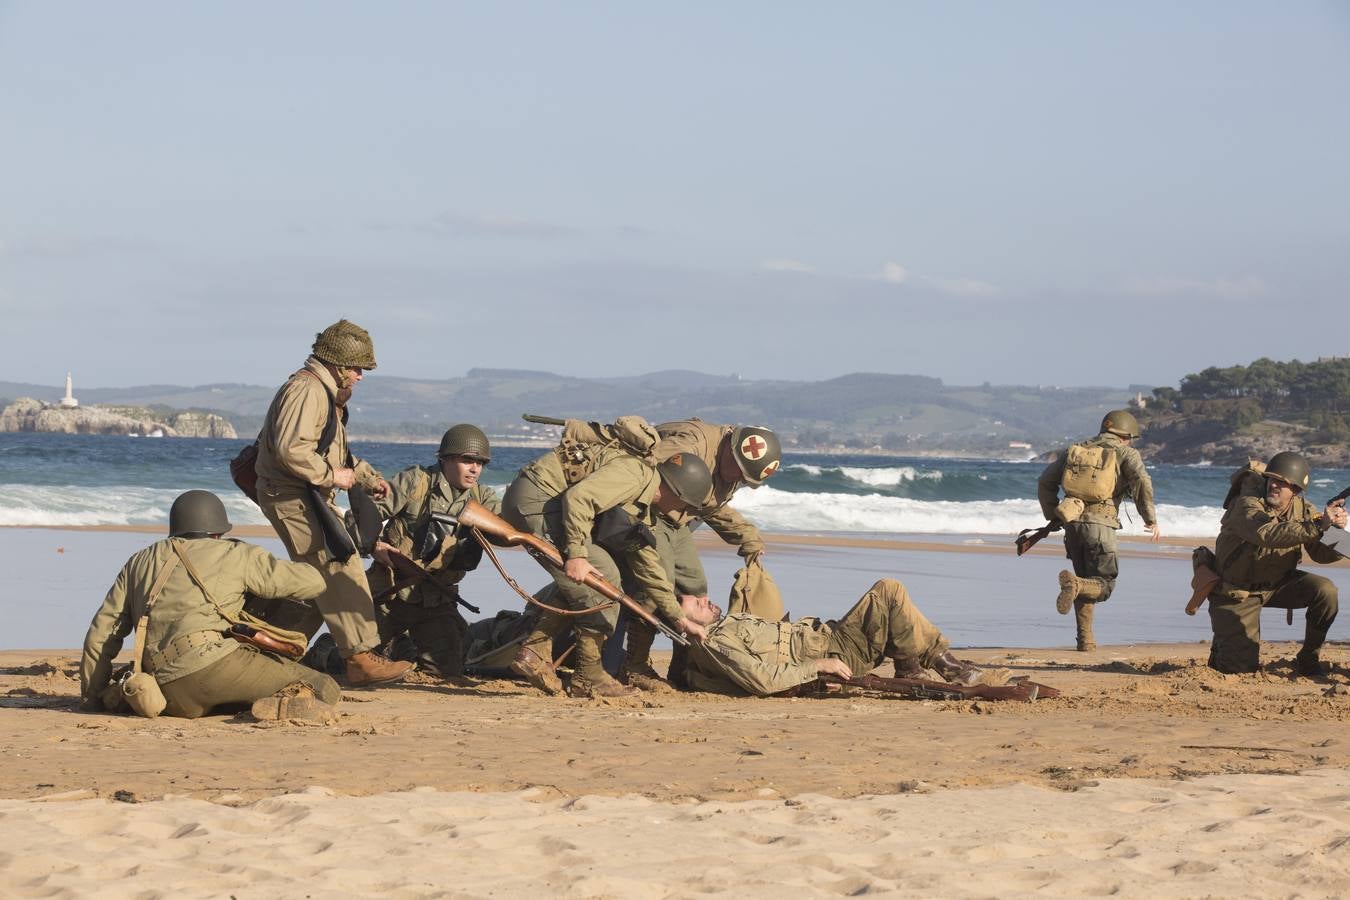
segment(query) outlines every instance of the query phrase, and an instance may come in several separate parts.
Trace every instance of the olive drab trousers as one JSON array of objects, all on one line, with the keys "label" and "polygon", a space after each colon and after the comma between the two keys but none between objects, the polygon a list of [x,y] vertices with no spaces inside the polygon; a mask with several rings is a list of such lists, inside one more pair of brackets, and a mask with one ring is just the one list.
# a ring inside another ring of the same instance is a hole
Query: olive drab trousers
[{"label": "olive drab trousers", "polygon": [[[527,531],[550,542],[557,548],[564,546],[564,520],[561,495],[555,496],[545,491],[528,478],[518,476],[507,489],[502,501],[502,517],[516,528]],[[571,580],[559,570],[549,568],[557,590],[554,599],[560,607],[577,610],[608,604],[604,609],[584,616],[563,616],[543,610],[537,627],[540,632],[557,636],[570,626],[582,631],[589,631],[608,636],[614,632],[619,607],[591,589]],[[593,542],[589,547],[587,560],[613,585],[622,585],[620,569],[610,554]]]},{"label": "olive drab trousers", "polygon": [[1072,563],[1074,574],[1081,578],[1095,579],[1102,584],[1102,596],[1094,602],[1104,602],[1109,598],[1114,588],[1119,572],[1116,529],[1108,525],[1092,523],[1073,522],[1064,525],[1064,541],[1066,556]]},{"label": "olive drab trousers", "polygon": [[677,596],[687,594],[698,596],[706,595],[708,591],[708,580],[702,563],[695,548],[692,531],[689,525],[676,526],[663,517],[658,517],[652,529],[657,541],[657,548]]},{"label": "olive drab trousers", "polygon": [[327,703],[336,704],[341,700],[341,690],[334,679],[307,667],[246,645],[240,645],[237,649],[202,669],[161,685],[167,704],[163,715],[187,718],[197,718],[207,714],[214,707],[230,704],[247,704],[272,694],[294,683],[305,683],[313,689],[317,697]]},{"label": "olive drab trousers", "polygon": [[1315,651],[1321,647],[1338,613],[1338,593],[1334,582],[1322,576],[1296,570],[1287,579],[1272,590],[1259,591],[1221,590],[1210,595],[1208,606],[1213,632],[1209,665],[1219,671],[1229,673],[1248,673],[1258,671],[1260,660],[1260,617],[1262,609],[1269,607],[1284,609],[1306,609],[1304,650]]},{"label": "olive drab trousers", "polygon": [[412,643],[419,669],[427,670],[442,677],[463,675],[465,650],[469,625],[455,604],[424,605],[395,598],[376,606],[377,619],[382,643],[387,643],[406,632]]},{"label": "olive drab trousers", "polygon": [[928,669],[933,658],[942,654],[950,647],[947,638],[915,607],[903,583],[893,579],[881,579],[842,618],[829,624],[832,632],[825,655],[839,657],[857,675],[866,674],[887,659],[914,659]]}]

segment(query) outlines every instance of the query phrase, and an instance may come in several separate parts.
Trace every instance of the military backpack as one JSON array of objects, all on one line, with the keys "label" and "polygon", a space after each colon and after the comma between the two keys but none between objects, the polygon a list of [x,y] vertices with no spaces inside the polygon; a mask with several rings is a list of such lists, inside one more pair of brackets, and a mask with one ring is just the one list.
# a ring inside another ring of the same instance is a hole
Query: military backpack
[{"label": "military backpack", "polygon": [[1066,452],[1065,462],[1061,485],[1066,496],[1088,503],[1102,502],[1113,499],[1119,475],[1119,466],[1117,454],[1112,448],[1089,441],[1071,445]]},{"label": "military backpack", "polygon": [[660,439],[658,432],[645,418],[636,415],[620,416],[612,425],[573,419],[565,420],[561,441],[555,451],[559,459],[567,485],[573,485],[592,473],[597,467],[601,451],[611,448],[620,448],[654,467],[657,463],[656,452]]}]

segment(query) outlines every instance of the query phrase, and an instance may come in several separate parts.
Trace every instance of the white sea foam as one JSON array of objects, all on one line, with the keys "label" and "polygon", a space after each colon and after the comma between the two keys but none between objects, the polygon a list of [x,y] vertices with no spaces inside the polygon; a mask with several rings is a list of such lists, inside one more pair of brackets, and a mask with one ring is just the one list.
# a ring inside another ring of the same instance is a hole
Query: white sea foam
[{"label": "white sea foam", "polygon": [[[1029,499],[994,501],[925,501],[872,494],[792,493],[766,487],[737,493],[733,505],[759,527],[771,532],[816,531],[917,534],[1013,534],[1044,521],[1037,501]],[[1216,535],[1223,510],[1218,507],[1185,507],[1163,504],[1157,510],[1164,535],[1205,537]],[[1141,519],[1130,508],[1133,518],[1124,520],[1122,534],[1145,534]]]},{"label": "white sea foam", "polygon": [[[152,524],[167,523],[169,509],[180,490],[125,485],[96,487],[0,484],[0,526],[74,526]],[[266,520],[257,506],[237,492],[221,495],[231,522],[235,524],[265,524]]]},{"label": "white sea foam", "polygon": [[910,482],[921,479],[939,481],[944,477],[941,470],[920,470],[910,466],[871,468],[866,467],[834,466],[826,467],[809,464],[793,464],[790,468],[818,477],[826,473],[837,473],[850,480],[873,487],[895,486],[905,482]]}]

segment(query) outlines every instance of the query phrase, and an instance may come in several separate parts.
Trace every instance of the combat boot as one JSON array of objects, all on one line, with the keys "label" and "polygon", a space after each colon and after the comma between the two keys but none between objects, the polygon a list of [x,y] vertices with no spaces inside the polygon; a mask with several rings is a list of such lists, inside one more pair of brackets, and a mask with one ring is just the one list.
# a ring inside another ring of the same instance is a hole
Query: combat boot
[{"label": "combat boot", "polygon": [[1075,601],[1081,598],[1090,601],[1096,601],[1101,600],[1104,593],[1104,587],[1100,580],[1093,578],[1081,578],[1066,570],[1062,570],[1059,574],[1060,591],[1057,598],[1056,605],[1057,611],[1062,615],[1066,615],[1074,605]]},{"label": "combat boot", "polygon": [[674,691],[673,686],[659,675],[651,664],[650,651],[656,632],[648,623],[636,620],[629,623],[627,634],[627,648],[618,673],[618,679],[621,683],[633,686],[645,691],[661,693],[670,693]]},{"label": "combat boot", "polygon": [[1077,630],[1076,643],[1077,650],[1085,652],[1097,649],[1093,633],[1093,621],[1095,604],[1079,599],[1074,601],[1074,606]]},{"label": "combat boot", "polygon": [[1315,677],[1327,675],[1328,670],[1320,660],[1318,649],[1309,650],[1305,647],[1295,656],[1295,670],[1298,675]]},{"label": "combat boot", "polygon": [[896,657],[894,661],[894,678],[922,679],[926,676],[925,669],[916,657]]},{"label": "combat boot", "polygon": [[256,700],[251,707],[251,714],[260,721],[292,721],[313,724],[332,724],[339,718],[336,706],[325,702],[317,697],[310,686],[301,682],[297,682],[271,695]]},{"label": "combat boot", "polygon": [[602,645],[605,637],[597,632],[576,630],[575,651],[576,661],[568,692],[571,697],[626,697],[639,695],[641,691],[636,686],[620,684],[604,670],[602,659]]},{"label": "combat boot", "polygon": [[966,686],[983,685],[997,685],[1006,684],[1012,674],[1010,670],[1005,668],[984,669],[971,662],[959,659],[953,656],[950,651],[945,651],[932,659],[931,665],[947,682]]},{"label": "combat boot", "polygon": [[402,681],[415,667],[414,663],[407,661],[393,661],[373,651],[368,650],[357,653],[347,658],[345,674],[347,684],[351,687],[366,687]]},{"label": "combat boot", "polygon": [[563,686],[551,662],[545,655],[549,655],[553,640],[545,635],[542,640],[528,642],[520,646],[510,664],[509,668],[539,690],[549,695],[559,695],[563,693]]}]

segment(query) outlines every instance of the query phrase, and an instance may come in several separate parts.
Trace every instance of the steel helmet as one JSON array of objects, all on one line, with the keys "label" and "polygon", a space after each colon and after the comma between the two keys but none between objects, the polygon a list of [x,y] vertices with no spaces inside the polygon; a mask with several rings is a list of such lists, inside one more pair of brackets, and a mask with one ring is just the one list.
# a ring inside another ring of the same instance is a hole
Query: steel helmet
[{"label": "steel helmet", "polygon": [[657,469],[663,481],[687,507],[702,507],[712,490],[712,480],[710,470],[702,459],[694,454],[685,452],[674,455],[658,465]]},{"label": "steel helmet", "polygon": [[740,426],[733,430],[731,437],[733,454],[745,481],[756,487],[777,471],[781,464],[781,444],[774,432],[761,426]]},{"label": "steel helmet", "polygon": [[175,499],[169,512],[169,535],[175,537],[201,536],[226,533],[233,527],[228,519],[224,505],[218,496],[206,490],[189,490]]}]

